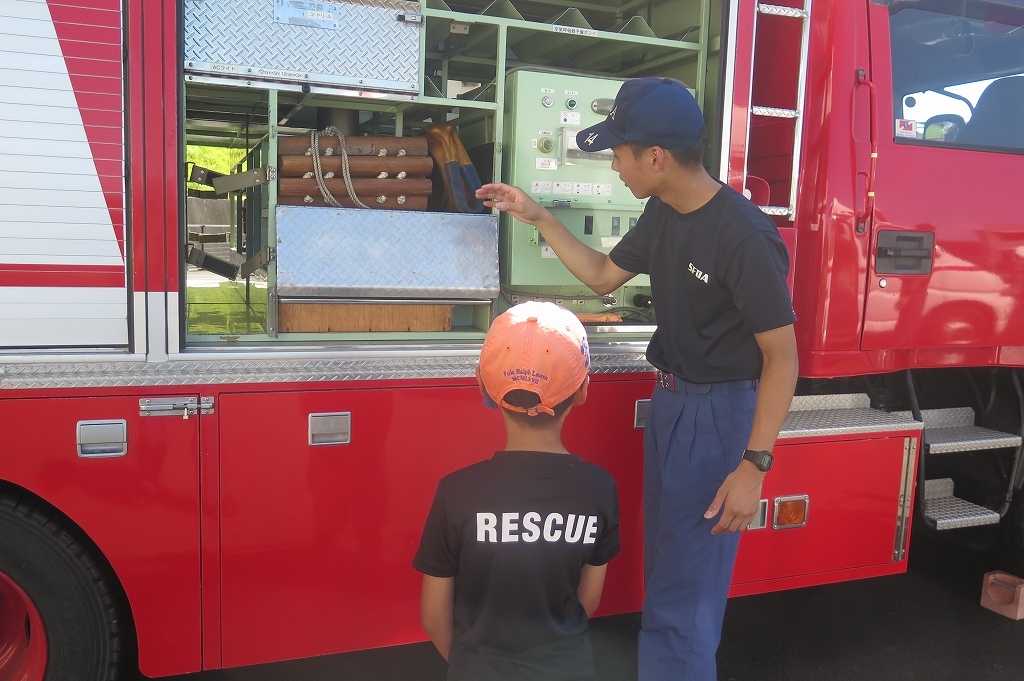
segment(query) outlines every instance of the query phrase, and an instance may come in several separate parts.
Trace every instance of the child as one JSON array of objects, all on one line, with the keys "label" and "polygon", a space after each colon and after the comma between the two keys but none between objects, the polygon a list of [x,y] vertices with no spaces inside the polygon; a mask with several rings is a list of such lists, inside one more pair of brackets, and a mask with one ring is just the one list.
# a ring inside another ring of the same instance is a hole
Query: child
[{"label": "child", "polygon": [[485,397],[500,405],[507,432],[506,448],[490,458],[454,472],[440,480],[412,566],[424,574],[421,599],[422,627],[449,664],[448,681],[536,680],[541,681],[593,681],[595,676],[587,627],[602,592],[607,562],[619,551],[618,502],[614,481],[604,469],[567,452],[561,440],[561,427],[571,407],[584,403],[588,387],[589,349],[584,327],[571,312],[552,303],[529,302],[511,308],[495,320],[484,342],[476,375]]}]

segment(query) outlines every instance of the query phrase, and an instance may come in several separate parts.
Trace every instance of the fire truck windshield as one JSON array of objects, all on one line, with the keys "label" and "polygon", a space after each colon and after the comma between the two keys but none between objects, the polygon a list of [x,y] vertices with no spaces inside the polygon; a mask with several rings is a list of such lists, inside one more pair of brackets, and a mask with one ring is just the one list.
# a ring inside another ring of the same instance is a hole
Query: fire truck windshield
[{"label": "fire truck windshield", "polygon": [[1024,108],[1024,2],[970,1],[952,4],[935,0],[920,2],[897,2],[890,5],[895,133],[898,142],[976,148],[1017,153],[1024,151],[1024,118],[1019,114]]}]

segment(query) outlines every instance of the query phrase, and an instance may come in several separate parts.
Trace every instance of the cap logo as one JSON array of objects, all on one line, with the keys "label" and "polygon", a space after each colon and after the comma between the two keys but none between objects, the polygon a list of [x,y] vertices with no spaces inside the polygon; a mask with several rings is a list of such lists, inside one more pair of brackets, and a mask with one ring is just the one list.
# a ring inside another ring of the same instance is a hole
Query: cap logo
[{"label": "cap logo", "polygon": [[[478,377],[491,400],[507,410],[534,414],[541,413],[552,415],[556,406],[574,394],[585,380],[590,363],[589,350],[585,327],[570,310],[549,302],[530,301],[512,307],[493,320],[481,350]],[[506,398],[514,389],[535,393],[540,403],[529,407],[518,406],[516,397],[510,403]]]},{"label": "cap logo", "polygon": [[593,145],[596,141],[598,137],[598,133],[590,133],[585,140],[586,145]]}]

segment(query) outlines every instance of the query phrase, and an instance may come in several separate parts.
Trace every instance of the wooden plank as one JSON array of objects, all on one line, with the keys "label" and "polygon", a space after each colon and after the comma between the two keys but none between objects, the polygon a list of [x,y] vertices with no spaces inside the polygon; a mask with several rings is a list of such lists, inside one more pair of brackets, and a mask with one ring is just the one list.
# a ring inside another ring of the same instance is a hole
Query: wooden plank
[{"label": "wooden plank", "polygon": [[[376,209],[424,211],[428,209],[428,196],[408,196],[403,203],[399,203],[398,196],[389,196],[382,202],[378,201],[378,197],[359,197],[364,204]],[[314,194],[302,196],[280,197],[278,201],[279,205],[300,205],[325,207],[330,206],[321,196],[318,190]],[[358,207],[347,195],[335,195],[335,199],[344,207],[349,208]]]},{"label": "wooden plank", "polygon": [[[352,184],[355,194],[365,203],[377,196],[426,196],[431,194],[433,187],[431,180],[427,178],[386,179],[366,178],[354,178]],[[319,196],[320,192],[315,179],[295,178],[281,178],[278,182],[279,196]],[[339,178],[324,180],[327,189],[336,197],[347,196],[348,192],[345,181]]]},{"label": "wooden plank", "polygon": [[[382,172],[387,172],[389,177],[394,177],[403,172],[412,177],[424,177],[430,175],[434,164],[431,156],[350,156],[349,161],[350,177],[376,177]],[[280,177],[301,177],[306,173],[314,172],[312,156],[296,155],[279,155],[278,171]],[[343,167],[343,160],[341,156],[321,157],[321,168],[324,173],[332,172],[338,177],[342,177]]]},{"label": "wooden plank", "polygon": [[281,301],[278,309],[279,331],[283,333],[351,332],[408,332],[412,331],[431,332],[451,330],[451,305],[413,304],[316,303],[298,303]]},{"label": "wooden plank", "polygon": [[[346,138],[345,150],[349,155],[364,156],[424,156],[429,153],[426,139],[421,137],[363,136],[351,136]],[[303,155],[310,150],[310,139],[308,135],[280,136],[278,144],[279,154],[296,154]],[[340,154],[341,149],[338,137],[319,137],[320,156],[327,154]]]}]

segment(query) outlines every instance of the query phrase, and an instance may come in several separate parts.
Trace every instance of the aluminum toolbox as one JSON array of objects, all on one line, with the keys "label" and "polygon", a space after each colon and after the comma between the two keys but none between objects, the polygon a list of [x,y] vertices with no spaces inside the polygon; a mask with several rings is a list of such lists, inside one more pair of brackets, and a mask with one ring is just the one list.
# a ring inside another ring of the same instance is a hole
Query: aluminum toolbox
[{"label": "aluminum toolbox", "polygon": [[283,82],[413,94],[418,94],[420,26],[420,3],[400,0],[347,0],[335,2],[304,0],[184,0],[184,68],[187,73],[264,82]]},{"label": "aluminum toolbox", "polygon": [[277,295],[281,298],[437,300],[480,300],[497,298],[499,290],[497,238],[497,217],[492,215],[378,210],[278,205],[276,210],[277,256]]}]

